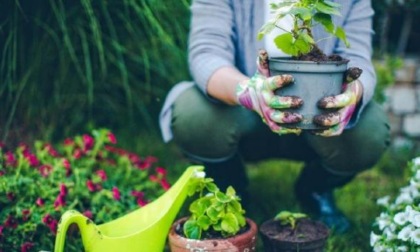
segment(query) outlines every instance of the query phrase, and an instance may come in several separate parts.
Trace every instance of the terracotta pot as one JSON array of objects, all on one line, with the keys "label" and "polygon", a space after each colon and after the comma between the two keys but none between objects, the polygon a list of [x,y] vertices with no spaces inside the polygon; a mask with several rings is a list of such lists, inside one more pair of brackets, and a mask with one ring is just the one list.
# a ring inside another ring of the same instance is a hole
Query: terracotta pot
[{"label": "terracotta pot", "polygon": [[303,99],[304,103],[300,108],[294,109],[289,109],[286,111],[299,113],[303,115],[303,120],[299,123],[291,125],[285,125],[285,127],[296,127],[309,130],[314,129],[321,129],[325,127],[314,124],[313,121],[314,116],[321,114],[326,113],[326,110],[318,108],[317,103],[323,97],[335,95],[341,93],[342,84],[348,61],[344,60],[339,62],[325,62],[303,61],[293,60],[289,58],[269,58],[269,66],[271,75],[290,74],[294,77],[294,84],[286,86],[277,90],[275,94],[282,96],[297,96]]},{"label": "terracotta pot", "polygon": [[198,251],[203,252],[212,251],[229,252],[256,251],[257,226],[253,220],[247,218],[247,223],[250,228],[245,232],[234,236],[223,239],[213,239],[199,240],[189,239],[179,235],[175,231],[177,227],[180,227],[182,223],[188,219],[185,216],[184,218],[177,220],[172,226],[169,233],[169,244],[171,252],[185,252]]},{"label": "terracotta pot", "polygon": [[260,230],[265,252],[323,252],[329,235],[329,228],[320,222],[308,219],[300,220],[295,230],[292,230],[290,226],[282,226],[279,221],[271,219],[265,222],[260,226]]}]

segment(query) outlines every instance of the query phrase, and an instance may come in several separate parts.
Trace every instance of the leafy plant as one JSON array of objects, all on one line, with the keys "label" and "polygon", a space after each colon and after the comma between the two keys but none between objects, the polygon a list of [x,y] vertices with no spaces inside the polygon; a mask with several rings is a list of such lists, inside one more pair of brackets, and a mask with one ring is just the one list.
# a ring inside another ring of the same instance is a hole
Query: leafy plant
[{"label": "leafy plant", "polygon": [[290,225],[294,231],[295,227],[296,229],[297,222],[301,219],[309,217],[306,214],[302,213],[295,213],[287,211],[281,211],[276,215],[274,219],[277,220],[279,220],[281,225]]},{"label": "leafy plant", "polygon": [[185,237],[192,239],[201,239],[211,233],[217,233],[224,237],[232,236],[238,233],[242,227],[246,226],[246,220],[244,216],[245,212],[240,203],[240,200],[232,186],[228,187],[225,193],[219,190],[219,188],[213,183],[213,179],[202,177],[195,179],[191,184],[189,190],[189,196],[198,195],[198,198],[192,202],[189,208],[191,215],[188,220],[184,223],[183,229]]},{"label": "leafy plant", "polygon": [[[321,24],[327,32],[341,40],[349,47],[345,32],[342,27],[335,26],[332,19],[332,15],[340,15],[338,9],[340,5],[331,1],[323,0],[297,0],[293,1],[289,1],[282,1],[278,3],[271,3],[270,8],[274,13],[274,18],[263,25],[258,34],[258,39],[262,39],[263,36],[271,32],[276,28],[283,30],[285,33],[274,38],[274,42],[277,47],[285,53],[297,57],[304,55],[318,48],[312,32],[313,27],[317,24]],[[293,26],[291,30],[288,30],[278,25],[279,21],[289,15],[293,17]]]},{"label": "leafy plant", "polygon": [[[156,165],[157,158],[150,156],[143,157],[115,146],[117,141],[115,137],[109,130],[101,129],[65,140],[56,146],[42,141],[37,141],[33,149],[25,144],[20,144],[14,151],[0,144],[0,251],[32,251],[47,250],[52,251],[59,218],[67,209],[74,209],[79,211],[95,222],[102,223],[112,220],[155,199],[171,186],[166,179],[166,170]],[[70,238],[68,245],[69,251],[82,251],[75,244],[75,236]]]},{"label": "leafy plant", "polygon": [[375,220],[371,234],[370,244],[373,248],[373,251],[417,251],[420,245],[420,157],[418,157],[409,162],[409,166],[411,173],[411,177],[408,185],[401,188],[399,193],[392,202],[391,200],[391,196],[388,195],[377,200],[378,205],[380,205],[385,208]]},{"label": "leafy plant", "polygon": [[382,104],[386,101],[386,97],[384,93],[385,89],[395,84],[396,70],[402,67],[403,63],[402,59],[399,57],[387,55],[383,60],[374,62],[374,65],[377,76],[377,84],[375,90],[374,97],[375,101]]}]

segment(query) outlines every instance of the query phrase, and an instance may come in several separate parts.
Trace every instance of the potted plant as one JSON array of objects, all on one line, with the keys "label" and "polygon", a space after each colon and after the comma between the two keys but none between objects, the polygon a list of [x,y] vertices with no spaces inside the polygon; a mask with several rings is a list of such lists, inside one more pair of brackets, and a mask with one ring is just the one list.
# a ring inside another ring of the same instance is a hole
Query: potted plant
[{"label": "potted plant", "polygon": [[[303,117],[302,121],[292,126],[304,129],[318,129],[323,127],[313,124],[313,117],[325,112],[317,107],[317,102],[323,97],[340,94],[345,72],[347,69],[348,60],[336,55],[327,56],[318,47],[312,31],[315,25],[322,25],[326,32],[336,37],[344,42],[347,47],[349,47],[345,32],[342,28],[333,24],[332,15],[340,15],[338,9],[340,5],[331,1],[323,0],[298,0],[294,1],[279,1],[279,3],[271,3],[270,7],[274,14],[274,18],[264,24],[260,30],[257,39],[261,39],[267,34],[271,32],[275,29],[281,29],[284,33],[275,37],[274,40],[276,47],[291,57],[287,58],[269,58],[269,67],[272,75],[287,74],[291,74],[294,78],[294,84],[277,90],[277,94],[285,96],[299,96],[304,100],[304,104],[299,108],[290,111],[301,113]],[[290,29],[286,29],[278,24],[279,21],[289,15],[293,18],[293,25]]]},{"label": "potted plant", "polygon": [[245,212],[235,191],[230,185],[225,192],[220,191],[211,178],[206,178],[204,172],[202,176],[195,179],[190,185],[189,196],[198,196],[189,206],[190,216],[181,218],[174,223],[169,233],[169,245],[172,252],[189,251],[255,251],[257,234],[257,227],[254,221],[244,216]]},{"label": "potted plant", "polygon": [[286,211],[282,211],[273,218],[263,223],[260,228],[260,234],[261,234],[265,252],[292,252],[297,251],[314,252],[323,251],[329,234],[329,230],[323,223],[309,219],[304,213],[294,213]]}]

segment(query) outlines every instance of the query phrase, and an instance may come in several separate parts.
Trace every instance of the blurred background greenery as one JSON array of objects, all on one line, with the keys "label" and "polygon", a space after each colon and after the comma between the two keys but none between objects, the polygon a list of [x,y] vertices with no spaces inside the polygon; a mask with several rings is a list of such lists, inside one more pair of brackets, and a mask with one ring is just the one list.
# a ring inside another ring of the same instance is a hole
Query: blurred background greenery
[{"label": "blurred background greenery", "polygon": [[[46,141],[55,141],[99,127],[110,128],[117,136],[121,145],[144,155],[158,156],[162,165],[172,170],[172,182],[188,164],[173,144],[163,144],[158,131],[158,114],[168,90],[179,81],[189,79],[186,55],[190,0],[133,0],[105,1],[77,0],[71,1],[57,0],[39,1],[5,0],[0,4],[0,140],[10,145],[42,139]],[[372,222],[379,210],[375,203],[376,198],[396,191],[405,181],[404,164],[416,154],[409,148],[400,148],[391,156],[388,152],[374,169],[360,175],[358,179],[338,192],[339,203],[356,226],[349,235],[333,237],[327,251],[369,251],[369,235]],[[419,54],[420,27],[415,25],[414,17],[419,14],[420,1],[374,0],[373,4],[376,12],[374,23],[376,33],[374,37],[375,60],[382,63],[376,64],[379,82],[375,100],[382,102],[384,88],[394,84],[395,70],[400,66],[399,58],[407,54]],[[257,222],[270,217],[283,207],[293,210],[298,208],[292,193],[292,184],[303,164],[282,160],[269,160],[248,166],[251,178],[252,198],[256,203],[249,213]]]}]

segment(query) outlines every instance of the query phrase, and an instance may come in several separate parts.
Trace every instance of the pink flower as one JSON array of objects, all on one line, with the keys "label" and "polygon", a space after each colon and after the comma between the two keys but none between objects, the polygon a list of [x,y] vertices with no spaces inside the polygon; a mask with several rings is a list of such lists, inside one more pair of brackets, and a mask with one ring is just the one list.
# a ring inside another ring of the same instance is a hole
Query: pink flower
[{"label": "pink flower", "polygon": [[43,199],[39,197],[38,197],[36,201],[36,204],[39,206],[44,206],[45,203]]},{"label": "pink flower", "polygon": [[67,177],[71,175],[72,171],[71,170],[71,165],[68,159],[63,159],[63,165],[66,171],[66,175]]},{"label": "pink flower", "polygon": [[41,175],[41,176],[46,177],[48,177],[51,172],[53,168],[51,165],[45,164],[47,165],[42,165],[39,167],[39,171]]},{"label": "pink flower", "polygon": [[91,180],[87,180],[86,185],[89,191],[91,192],[95,192],[97,187],[96,187],[95,183]]},{"label": "pink flower", "polygon": [[133,190],[131,193],[132,196],[136,197],[136,201],[139,206],[143,206],[147,204],[148,203],[147,200],[144,199],[144,193],[140,191]]},{"label": "pink flower", "polygon": [[115,200],[119,200],[121,199],[121,195],[119,189],[117,187],[113,187],[112,191],[113,193],[113,197]]},{"label": "pink flower", "polygon": [[59,155],[59,153],[55,150],[51,144],[45,144],[45,148],[52,157],[58,157]]},{"label": "pink flower", "polygon": [[107,179],[107,175],[105,171],[103,170],[100,170],[96,171],[96,174],[100,177],[102,181],[106,181]]},{"label": "pink flower", "polygon": [[165,169],[161,167],[157,167],[156,170],[157,173],[163,176],[165,176],[167,173],[166,169]]},{"label": "pink flower", "polygon": [[54,207],[56,210],[63,206],[65,206],[65,196],[61,194],[59,194],[56,198],[55,202],[54,203]]},{"label": "pink flower", "polygon": [[159,181],[159,178],[155,175],[150,175],[149,178],[150,181],[155,182]]},{"label": "pink flower", "polygon": [[92,219],[93,215],[91,211],[89,210],[87,210],[83,212],[83,215],[90,219]]},{"label": "pink flower", "polygon": [[28,209],[23,209],[22,212],[22,218],[24,221],[28,220],[29,217],[31,213],[32,212]]},{"label": "pink flower", "polygon": [[89,135],[85,134],[82,136],[84,147],[84,151],[86,151],[91,150],[94,144],[94,138]]},{"label": "pink flower", "polygon": [[47,225],[49,225],[54,219],[51,215],[47,213],[47,214],[43,216],[42,222]]},{"label": "pink flower", "polygon": [[64,185],[66,184],[60,184],[60,195],[65,196],[67,195],[68,191],[66,186]]},{"label": "pink flower", "polygon": [[29,252],[34,245],[34,244],[30,242],[26,242],[22,244],[21,247],[21,252]]},{"label": "pink flower", "polygon": [[9,215],[4,224],[6,228],[7,227],[14,229],[17,228],[18,224],[16,219],[13,216]]},{"label": "pink flower", "polygon": [[81,149],[78,148],[74,150],[73,156],[76,160],[77,159],[81,158],[83,153]]},{"label": "pink flower", "polygon": [[47,225],[52,233],[55,234],[57,233],[58,221],[54,219],[51,221],[52,222]]},{"label": "pink flower", "polygon": [[138,206],[142,206],[140,207],[147,205],[148,203],[145,199],[139,198],[138,197],[137,202]]},{"label": "pink flower", "polygon": [[145,160],[140,160],[136,165],[136,167],[142,170],[144,170],[150,168],[154,162],[157,162],[157,158],[152,156],[149,156],[144,159]]},{"label": "pink flower", "polygon": [[12,166],[12,167],[16,166],[16,159],[14,155],[11,151],[9,151],[5,153],[5,158],[6,166]]},{"label": "pink flower", "polygon": [[114,134],[110,132],[107,134],[108,140],[109,142],[113,144],[116,144],[117,142],[117,140]]},{"label": "pink flower", "polygon": [[75,143],[74,142],[71,138],[68,138],[64,140],[64,145],[67,146],[71,146]]},{"label": "pink flower", "polygon": [[164,178],[160,181],[160,183],[161,185],[164,190],[166,191],[171,187],[168,181]]},{"label": "pink flower", "polygon": [[30,166],[33,167],[37,167],[40,163],[36,156],[35,155],[31,153],[28,153],[25,155],[24,156],[29,163]]}]

